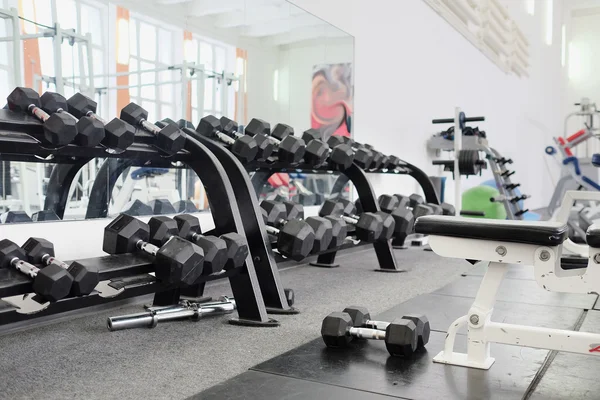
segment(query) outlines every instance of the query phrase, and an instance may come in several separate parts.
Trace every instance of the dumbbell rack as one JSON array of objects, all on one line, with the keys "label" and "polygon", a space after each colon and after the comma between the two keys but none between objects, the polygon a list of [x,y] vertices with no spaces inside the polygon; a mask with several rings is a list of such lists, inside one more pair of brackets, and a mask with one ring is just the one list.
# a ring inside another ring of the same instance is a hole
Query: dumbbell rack
[{"label": "dumbbell rack", "polygon": [[[258,196],[272,174],[279,172],[326,173],[340,173],[334,187],[333,193],[340,191],[348,182],[352,182],[356,189],[360,201],[365,212],[375,212],[380,211],[377,199],[366,174],[372,171],[365,171],[354,164],[344,171],[337,171],[326,166],[316,167],[300,164],[295,166],[274,162],[254,162],[245,166],[249,172],[254,172],[252,179],[255,192]],[[407,174],[415,178],[423,189],[429,202],[439,203],[434,187],[425,173],[412,165],[404,162],[400,167],[393,171],[378,173]],[[405,270],[398,268],[392,249],[391,241],[373,243],[380,267],[375,271],[390,272],[404,272]],[[338,250],[327,250],[319,254],[315,265],[335,267],[335,258]]]},{"label": "dumbbell rack", "polygon": [[[228,277],[238,305],[238,319],[232,319],[232,323],[259,326],[277,326],[277,322],[269,318],[267,313],[297,313],[287,303],[279,278],[277,267],[269,253],[270,245],[260,224],[257,201],[251,195],[252,184],[240,163],[225,149],[189,130],[184,151],[168,158],[153,146],[154,136],[136,129],[136,143],[123,153],[117,154],[107,153],[103,147],[85,148],[70,145],[55,149],[46,148],[29,135],[40,137],[43,133],[42,124],[33,118],[5,110],[0,110],[0,159],[13,161],[65,163],[49,185],[50,201],[63,214],[68,190],[79,169],[88,161],[96,157],[107,158],[126,158],[134,165],[175,168],[190,167],[197,173],[206,188],[210,204],[219,206],[211,207],[216,229],[204,233],[217,235],[228,232],[245,233],[251,253],[243,267],[214,276],[203,277],[202,282],[193,287],[183,288],[164,287],[160,282],[146,279],[143,284],[134,284],[117,297],[109,299],[95,295],[60,300],[39,313],[27,315],[16,312],[16,308],[11,306],[1,306],[0,324],[14,322],[35,317],[155,292],[154,305],[159,306],[177,304],[181,296],[198,298],[202,296],[206,281]],[[151,258],[136,264],[128,264],[127,254],[84,260],[98,266],[102,276],[130,277],[135,274],[151,272],[153,268]],[[32,292],[31,280],[11,270],[0,270],[0,298]],[[252,226],[248,214],[253,214],[257,223]],[[267,257],[255,257],[256,252],[261,253],[261,248]],[[236,167],[241,173],[231,173]],[[243,196],[244,187],[247,193]]]}]

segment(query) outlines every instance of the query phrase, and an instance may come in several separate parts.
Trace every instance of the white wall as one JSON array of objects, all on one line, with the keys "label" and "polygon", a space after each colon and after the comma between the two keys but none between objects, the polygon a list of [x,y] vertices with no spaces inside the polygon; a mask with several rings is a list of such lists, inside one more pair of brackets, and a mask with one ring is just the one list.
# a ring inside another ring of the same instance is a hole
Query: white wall
[{"label": "white wall", "polygon": [[[521,182],[523,191],[534,196],[525,203],[532,208],[546,205],[553,189],[544,158],[544,148],[561,129],[563,114],[561,107],[560,25],[562,17],[562,2],[554,1],[554,26],[553,45],[544,44],[544,17],[545,1],[536,1],[535,16],[526,15],[524,0],[507,1],[511,15],[519,24],[529,39],[531,57],[530,78],[521,79],[504,73],[421,0],[373,0],[369,1],[351,0],[291,0],[297,5],[355,36],[355,111],[354,134],[357,141],[369,142],[386,152],[394,153],[432,174],[438,173],[426,151],[425,140],[438,129],[430,124],[432,118],[453,116],[455,106],[461,106],[468,115],[485,115],[487,120],[479,126],[487,132],[492,146],[515,161],[514,181]],[[385,192],[413,192],[416,188],[411,180],[387,177],[372,179],[378,195]],[[464,182],[470,186],[480,182],[479,178],[471,178]],[[447,198],[452,198],[452,185],[447,185]]]}]

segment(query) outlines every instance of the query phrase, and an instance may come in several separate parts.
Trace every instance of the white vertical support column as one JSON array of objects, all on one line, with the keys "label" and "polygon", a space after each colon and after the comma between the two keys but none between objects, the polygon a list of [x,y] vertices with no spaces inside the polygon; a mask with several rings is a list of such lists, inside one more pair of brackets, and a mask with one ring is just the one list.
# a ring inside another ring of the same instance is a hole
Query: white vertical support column
[{"label": "white vertical support column", "polygon": [[44,210],[44,206],[45,200],[43,192],[43,187],[44,171],[43,164],[41,163],[36,163],[36,174],[37,192],[40,210]]},{"label": "white vertical support column", "polygon": [[54,71],[56,88],[56,92],[64,95],[64,86],[62,68],[62,41],[63,37],[61,28],[59,23],[55,23],[55,35],[53,39],[54,53]]},{"label": "white vertical support column", "polygon": [[93,52],[93,47],[91,34],[89,32],[85,34],[86,39],[85,43],[87,51],[88,77],[88,96],[93,99],[95,98],[95,90],[94,75]]},{"label": "white vertical support column", "polygon": [[227,84],[227,76],[225,72],[224,71],[221,80],[221,114],[224,116],[228,116],[228,90],[229,88]]},{"label": "white vertical support column", "polygon": [[29,215],[31,215],[31,208],[30,201],[27,184],[26,183],[27,178],[26,173],[27,175],[27,167],[25,162],[20,162],[19,164],[21,188],[21,199],[23,207],[23,211],[24,211]]},{"label": "white vertical support column", "polygon": [[457,216],[460,215],[461,208],[462,204],[461,187],[461,177],[459,167],[459,153],[462,147],[462,132],[459,117],[462,110],[458,107],[455,108],[454,129],[454,172],[455,194],[455,204],[454,204]]},{"label": "white vertical support column", "polygon": [[[182,86],[181,90],[182,96],[182,108],[181,106],[182,113],[181,118],[187,121],[187,111],[188,107],[187,103],[188,99],[188,84],[189,80],[188,75],[188,63],[185,59],[182,64],[181,75],[181,82]],[[193,120],[192,123],[196,123]],[[190,117],[191,120],[191,114]]]},{"label": "white vertical support column", "polygon": [[244,116],[244,102],[245,98],[244,94],[244,80],[245,78],[243,74],[238,77],[238,92],[236,109],[237,111],[237,115],[235,115],[235,121],[239,124],[243,124],[246,122],[243,120]]},{"label": "white vertical support column", "polygon": [[15,8],[11,8],[10,10],[12,18],[13,40],[13,70],[14,82],[15,86],[23,86],[23,80],[21,63],[22,57],[22,46],[20,26],[18,15],[18,10]]},{"label": "white vertical support column", "polygon": [[[206,76],[205,72],[204,65],[201,65],[197,71],[196,69],[197,81],[197,94],[198,116],[199,119],[204,116],[204,105],[205,83]],[[193,121],[194,125],[198,123],[198,121]],[[202,189],[203,191],[203,186]]]}]

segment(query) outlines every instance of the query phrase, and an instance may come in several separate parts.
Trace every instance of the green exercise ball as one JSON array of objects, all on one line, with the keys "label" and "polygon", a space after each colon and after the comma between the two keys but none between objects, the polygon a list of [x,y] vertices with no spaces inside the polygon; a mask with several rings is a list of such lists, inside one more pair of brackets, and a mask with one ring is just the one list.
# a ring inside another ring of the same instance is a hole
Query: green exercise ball
[{"label": "green exercise ball", "polygon": [[498,219],[506,219],[507,216],[506,211],[502,203],[494,202],[490,202],[490,198],[499,196],[499,191],[495,188],[489,186],[483,185],[474,187],[463,192],[462,197],[462,206],[461,210],[468,211],[482,211],[486,215],[483,217],[473,217],[475,218]]}]

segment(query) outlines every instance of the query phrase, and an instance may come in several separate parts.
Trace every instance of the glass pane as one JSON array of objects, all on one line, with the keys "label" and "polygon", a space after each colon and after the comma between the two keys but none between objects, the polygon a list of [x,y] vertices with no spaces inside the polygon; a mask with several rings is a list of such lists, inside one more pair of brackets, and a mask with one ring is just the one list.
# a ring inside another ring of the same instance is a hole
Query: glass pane
[{"label": "glass pane", "polygon": [[[130,71],[138,71],[138,63],[137,59],[131,58],[130,61],[129,67]],[[138,83],[138,74],[133,74],[129,75],[129,85],[137,85]],[[131,96],[135,96],[135,97],[139,96],[139,90],[137,86],[129,88],[130,97]]]},{"label": "glass pane", "polygon": [[130,55],[134,55],[136,56],[138,55],[137,48],[137,29],[136,29],[138,24],[136,20],[131,19],[129,23],[129,47]]},{"label": "glass pane", "polygon": [[199,59],[200,64],[203,64],[206,69],[213,70],[213,46],[207,43],[201,41],[200,46],[200,61]]},{"label": "glass pane", "polygon": [[184,41],[184,59],[189,62],[192,62],[197,63],[198,61],[198,43],[196,39],[194,39],[188,40],[190,39]]},{"label": "glass pane", "polygon": [[90,33],[91,35],[93,44],[101,46],[103,42],[103,19],[100,10],[96,8],[81,4],[81,26],[82,34]]},{"label": "glass pane", "polygon": [[173,108],[171,105],[162,105],[161,108],[161,115],[158,117],[161,119],[166,118],[170,118],[174,120],[178,120],[180,116],[174,115]]},{"label": "glass pane", "polygon": [[192,109],[192,115],[191,113],[192,119],[192,121],[195,125],[199,120],[198,109]]},{"label": "glass pane", "polygon": [[58,22],[63,29],[77,29],[77,8],[74,0],[60,0],[60,5],[56,5],[61,8],[57,15]]},{"label": "glass pane", "polygon": [[166,64],[170,64],[174,61],[172,61],[173,48],[174,48],[172,40],[173,34],[169,31],[164,30],[159,28],[159,49],[161,49],[159,53],[159,62]]},{"label": "glass pane", "polygon": [[198,89],[198,82],[199,81],[196,80],[192,81],[191,99],[191,103],[192,107],[197,108],[198,106],[198,95],[197,97]]},{"label": "glass pane", "polygon": [[146,100],[142,100],[141,102],[141,106],[147,111],[148,111],[149,120],[153,122],[156,118],[156,103],[151,101]]},{"label": "glass pane", "polygon": [[159,87],[160,95],[160,100],[164,102],[169,102],[173,101],[173,95],[175,88],[173,84],[162,84],[165,82],[173,82],[175,78],[173,72],[174,71],[162,71],[158,73],[158,82],[160,83]]},{"label": "glass pane", "polygon": [[8,71],[4,70],[5,69],[0,69],[0,92],[3,96],[6,94],[10,93],[10,90],[11,82],[8,77],[9,76]]},{"label": "glass pane", "polygon": [[[35,0],[34,4],[35,8],[36,22],[43,24],[47,26],[53,26],[52,15],[52,11],[51,6],[52,2],[47,0]],[[38,29],[44,29],[42,26]]]},{"label": "glass pane", "polygon": [[[153,85],[156,83],[156,72],[148,72],[146,73],[142,73],[140,77],[141,81],[139,82],[143,85],[145,84],[150,86],[141,86],[141,96],[150,99],[155,99],[156,95],[156,86]],[[150,70],[155,68],[155,65],[145,62],[140,62],[140,70]]]},{"label": "glass pane", "polygon": [[54,50],[51,38],[43,38],[38,40],[40,55],[41,71],[43,75],[55,76],[54,61]]},{"label": "glass pane", "polygon": [[212,109],[213,107],[213,94],[214,82],[214,78],[205,79],[204,105],[204,109]]},{"label": "glass pane", "polygon": [[78,55],[77,51],[78,45],[70,46],[66,40],[62,45],[61,49],[62,53],[62,73],[63,77],[67,79],[69,78],[78,77],[79,71],[79,64]]},{"label": "glass pane", "polygon": [[[94,72],[93,70],[94,75],[99,75],[104,74],[105,68],[105,62],[106,62],[103,51],[98,49],[93,49],[93,62]],[[95,78],[94,83],[95,87],[101,87],[106,86],[105,79],[101,78]]]},{"label": "glass pane", "polygon": [[222,111],[222,102],[221,104],[222,98],[222,88],[223,80],[221,79],[219,80],[215,79],[214,81],[216,86],[215,89],[215,100],[214,109],[217,111]]},{"label": "glass pane", "polygon": [[218,72],[223,72],[225,69],[226,60],[225,59],[225,52],[224,48],[215,46],[215,71]]},{"label": "glass pane", "polygon": [[140,22],[140,56],[145,59],[153,61],[156,60],[156,29],[154,26],[146,24],[147,23]]}]

